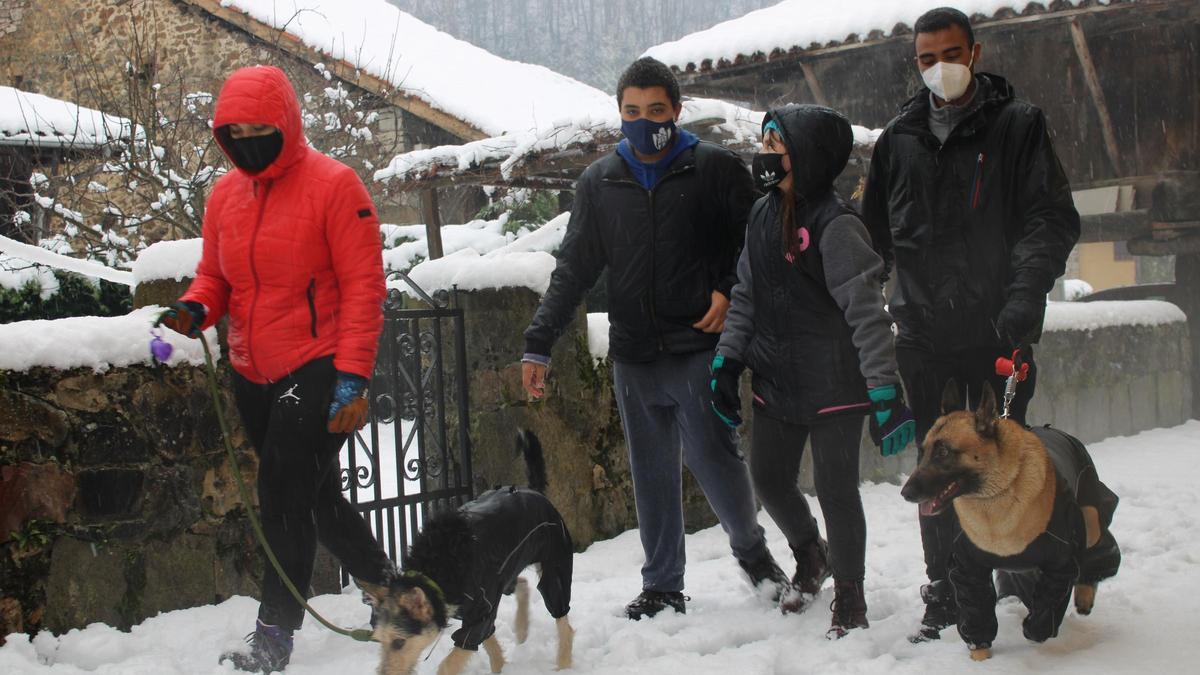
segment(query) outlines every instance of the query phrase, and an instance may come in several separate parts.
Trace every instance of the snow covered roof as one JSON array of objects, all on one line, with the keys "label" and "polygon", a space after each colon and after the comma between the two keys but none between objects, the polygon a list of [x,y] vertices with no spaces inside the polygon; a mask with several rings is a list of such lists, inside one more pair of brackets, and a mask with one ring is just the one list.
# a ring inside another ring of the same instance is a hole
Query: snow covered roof
[{"label": "snow covered roof", "polygon": [[89,149],[98,147],[129,136],[130,122],[122,118],[109,115],[62,100],[5,86],[0,86],[0,145],[51,148]]},{"label": "snow covered roof", "polygon": [[187,0],[191,3],[225,20],[244,23],[245,17],[274,30],[282,30],[306,47],[390,85],[395,91],[465,123],[473,130],[472,139],[518,132],[533,132],[585,113],[599,115],[616,110],[614,96],[542,66],[507,60],[436,29],[382,0]]},{"label": "snow covered roof", "polygon": [[651,48],[644,53],[682,71],[707,70],[782,56],[786,54],[877,40],[912,33],[912,25],[921,14],[933,8],[950,5],[966,13],[975,25],[1022,15],[1032,15],[1100,5],[1130,3],[1138,0],[1045,0],[1041,2],[1022,0],[847,0],[838,3],[825,0],[785,0],[777,4],[716,25],[708,29]]},{"label": "snow covered roof", "polygon": [[[571,180],[600,152],[607,152],[620,138],[620,116],[614,106],[599,115],[583,114],[537,131],[505,135],[471,142],[463,145],[443,146],[398,154],[388,166],[376,172],[373,179],[404,189],[405,182],[427,186],[434,180],[496,184],[514,182],[514,178],[525,175],[533,186],[538,177],[545,178],[549,171],[563,172],[565,180]],[[759,143],[764,112],[748,109],[721,100],[685,97],[679,124],[702,137],[738,149],[749,150]],[[855,145],[864,147],[873,144],[881,131],[853,126]]]}]

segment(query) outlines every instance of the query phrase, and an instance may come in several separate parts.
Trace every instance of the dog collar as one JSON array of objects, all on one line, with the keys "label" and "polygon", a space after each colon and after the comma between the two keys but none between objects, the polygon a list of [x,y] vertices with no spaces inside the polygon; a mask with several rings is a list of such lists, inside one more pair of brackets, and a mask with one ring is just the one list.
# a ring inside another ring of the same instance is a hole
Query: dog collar
[{"label": "dog collar", "polygon": [[439,585],[429,577],[418,571],[414,570],[406,570],[402,572],[402,576],[411,579],[421,582],[430,587],[437,595],[443,604],[445,604],[445,596],[443,591]]}]

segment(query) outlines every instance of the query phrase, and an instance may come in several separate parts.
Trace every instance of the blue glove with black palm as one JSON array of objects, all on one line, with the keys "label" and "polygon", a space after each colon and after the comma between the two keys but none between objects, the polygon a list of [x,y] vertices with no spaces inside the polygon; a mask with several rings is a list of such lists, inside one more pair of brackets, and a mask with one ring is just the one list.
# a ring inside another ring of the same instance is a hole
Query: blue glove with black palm
[{"label": "blue glove with black palm", "polygon": [[362,376],[337,370],[337,377],[330,407],[327,428],[330,433],[341,434],[352,433],[365,425],[368,414],[368,405],[366,394],[369,380]]},{"label": "blue glove with black palm", "polygon": [[897,385],[889,384],[869,389],[871,405],[871,413],[869,419],[869,428],[872,440],[880,449],[881,455],[887,457],[898,453],[914,440],[916,427],[912,411],[905,405],[902,393]]},{"label": "blue glove with black palm", "polygon": [[730,428],[737,428],[742,422],[739,383],[741,374],[745,368],[744,364],[737,360],[718,353],[714,358],[711,365],[712,378],[710,382],[712,393],[711,406],[716,415]]}]

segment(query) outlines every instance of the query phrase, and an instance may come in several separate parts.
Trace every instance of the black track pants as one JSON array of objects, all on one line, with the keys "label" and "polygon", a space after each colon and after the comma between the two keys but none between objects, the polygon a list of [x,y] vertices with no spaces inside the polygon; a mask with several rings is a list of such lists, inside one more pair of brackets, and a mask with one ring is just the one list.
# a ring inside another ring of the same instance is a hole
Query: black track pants
[{"label": "black track pants", "polygon": [[756,412],[752,431],[750,467],[756,495],[794,549],[804,547],[820,534],[806,499],[797,486],[798,473],[806,439],[811,436],[814,467],[814,483],[825,521],[833,574],[837,580],[858,580],[864,578],[866,523],[859,491],[859,448],[862,432],[863,416],[840,417],[807,426],[790,424]]},{"label": "black track pants", "polygon": [[[998,350],[972,350],[947,354],[940,354],[898,347],[897,356],[901,375],[916,422],[916,439],[922,444],[926,434],[940,415],[943,390],[952,377],[957,384],[962,398],[971,410],[978,406],[984,381],[990,383],[997,398],[997,406],[1002,408],[1005,378],[995,374],[995,360],[1003,354]],[[959,528],[954,510],[949,507],[936,516],[919,517],[927,576],[932,581],[947,579],[952,545]],[[1030,365],[1029,378],[1019,384],[1010,411],[1010,418],[1024,425],[1029,404],[1035,390],[1037,371],[1031,348],[1023,356]]]},{"label": "black track pants", "polygon": [[[348,437],[327,432],[326,426],[336,373],[330,356],[309,362],[278,382],[259,386],[234,373],[234,394],[243,425],[259,458],[258,491],[262,522],[268,543],[296,588],[307,597],[318,540],[335,556],[352,576],[373,583],[382,583],[391,563],[361,516],[341,495],[337,453]],[[268,560],[265,565],[259,620],[293,630],[301,625],[305,611],[282,582]]]}]

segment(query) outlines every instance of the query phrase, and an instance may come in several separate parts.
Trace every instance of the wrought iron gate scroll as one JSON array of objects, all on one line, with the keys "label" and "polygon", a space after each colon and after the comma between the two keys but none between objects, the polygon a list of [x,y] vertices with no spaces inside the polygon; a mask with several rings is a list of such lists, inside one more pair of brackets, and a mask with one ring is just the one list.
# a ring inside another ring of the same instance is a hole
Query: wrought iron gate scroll
[{"label": "wrought iron gate scroll", "polygon": [[[424,301],[427,308],[404,308],[404,297],[398,289],[390,289],[384,304],[384,325],[370,391],[370,423],[350,438],[341,455],[341,487],[351,504],[362,514],[391,559],[401,564],[414,534],[427,517],[440,509],[457,507],[473,497],[464,317],[462,308],[451,306],[452,296],[442,291],[432,298],[403,273],[394,273]],[[349,581],[343,570],[342,584]]]}]

